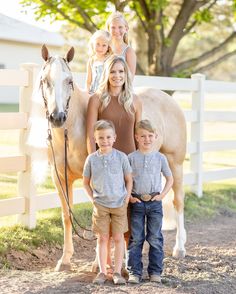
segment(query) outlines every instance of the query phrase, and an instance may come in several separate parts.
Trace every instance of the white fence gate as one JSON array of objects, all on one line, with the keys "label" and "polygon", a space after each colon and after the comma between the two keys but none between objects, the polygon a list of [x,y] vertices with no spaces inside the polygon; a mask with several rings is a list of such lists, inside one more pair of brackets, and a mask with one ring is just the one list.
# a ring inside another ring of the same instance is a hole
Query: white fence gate
[{"label": "white fence gate", "polygon": [[[185,111],[185,115],[187,122],[191,124],[191,135],[188,139],[187,152],[190,156],[190,173],[184,173],[184,184],[191,186],[192,191],[196,193],[199,197],[202,196],[203,183],[208,182],[236,177],[236,168],[232,167],[227,169],[212,170],[207,172],[203,170],[203,152],[219,150],[236,150],[236,140],[220,141],[203,141],[204,122],[236,122],[236,111],[204,111],[204,98],[206,93],[214,92],[221,93],[236,93],[236,83],[213,81],[206,81],[204,75],[196,74],[189,79],[142,76],[135,76],[134,85],[139,87],[143,86],[156,88],[161,90],[182,91],[192,92],[192,107],[191,111]],[[20,155],[12,157],[0,156],[0,173],[18,172],[18,195],[13,198],[0,200],[0,216],[14,215],[16,214],[20,215],[20,222],[30,228],[36,227],[36,211],[60,206],[59,198],[56,193],[50,193],[42,195],[37,195],[36,190],[32,183],[31,179],[30,158],[27,158],[25,150],[25,137],[27,125],[28,115],[31,103],[31,98],[34,82],[38,73],[39,67],[34,64],[23,64],[20,70],[0,70],[0,86],[20,86],[20,92],[19,113],[0,113],[0,129],[4,130],[17,129],[21,129],[19,144]],[[80,203],[88,200],[82,189],[74,189],[74,203]],[[75,72],[74,77],[78,81],[80,86],[83,87],[85,78],[85,74],[76,74]]]}]

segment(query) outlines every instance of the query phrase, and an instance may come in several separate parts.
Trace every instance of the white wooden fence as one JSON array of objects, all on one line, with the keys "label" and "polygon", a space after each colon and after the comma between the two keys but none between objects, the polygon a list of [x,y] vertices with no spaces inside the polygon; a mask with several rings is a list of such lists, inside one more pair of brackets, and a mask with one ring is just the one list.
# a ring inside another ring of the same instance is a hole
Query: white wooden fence
[{"label": "white wooden fence", "polygon": [[[236,150],[236,140],[203,142],[203,137],[204,123],[213,121],[222,122],[236,122],[236,112],[230,111],[204,111],[204,98],[206,93],[214,92],[221,93],[236,93],[236,83],[213,81],[206,81],[204,75],[196,74],[189,79],[157,77],[139,76],[135,76],[134,86],[139,86],[151,87],[163,90],[180,91],[192,92],[192,111],[185,111],[185,115],[187,122],[191,124],[191,135],[188,142],[187,151],[190,155],[190,173],[184,173],[184,185],[191,185],[191,188],[199,197],[202,196],[203,182],[208,182],[236,177],[236,168],[232,168],[207,171],[203,171],[203,153],[208,151],[229,150]],[[13,198],[0,200],[0,216],[15,215],[19,215],[19,222],[30,228],[36,227],[36,213],[37,211],[60,206],[59,198],[56,193],[50,193],[42,195],[37,195],[36,190],[31,180],[30,158],[27,157],[25,151],[25,138],[27,125],[28,115],[30,108],[33,85],[39,70],[38,66],[34,64],[23,64],[19,70],[0,70],[0,86],[20,86],[19,113],[0,113],[0,130],[20,129],[19,147],[20,155],[9,157],[4,156],[0,157],[0,173],[18,172],[18,195]],[[79,203],[88,201],[82,189],[75,189],[74,194],[74,203]],[[74,74],[74,75],[80,86],[84,86],[85,74]]]}]

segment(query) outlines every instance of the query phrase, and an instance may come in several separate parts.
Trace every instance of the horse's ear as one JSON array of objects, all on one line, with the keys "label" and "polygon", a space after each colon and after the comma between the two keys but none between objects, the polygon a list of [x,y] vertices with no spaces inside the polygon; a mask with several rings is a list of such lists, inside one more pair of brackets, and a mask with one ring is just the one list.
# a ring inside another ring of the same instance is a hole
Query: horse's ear
[{"label": "horse's ear", "polygon": [[75,53],[74,47],[71,47],[69,51],[67,53],[65,58],[69,64],[70,60],[71,62],[74,57],[74,53]]},{"label": "horse's ear", "polygon": [[45,44],[42,46],[41,53],[42,53],[42,57],[46,62],[49,58],[49,53],[47,48]]}]

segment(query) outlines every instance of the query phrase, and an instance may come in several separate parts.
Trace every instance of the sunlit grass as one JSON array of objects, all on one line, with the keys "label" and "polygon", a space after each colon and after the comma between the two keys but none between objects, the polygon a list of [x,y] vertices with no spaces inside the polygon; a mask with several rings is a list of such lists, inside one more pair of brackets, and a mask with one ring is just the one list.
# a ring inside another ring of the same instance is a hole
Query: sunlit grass
[{"label": "sunlit grass", "polygon": [[[19,225],[1,228],[0,233],[0,263],[2,258],[6,252],[12,249],[18,250],[27,251],[31,250],[44,244],[53,245],[57,244],[62,245],[63,243],[63,227],[61,217],[61,208],[56,208],[54,209],[46,210],[38,213],[37,218],[37,227],[32,230],[26,229]],[[73,209],[75,216],[81,226],[88,227],[91,225],[91,221],[92,207],[91,203],[84,203],[79,205],[75,205]]]},{"label": "sunlit grass", "polygon": [[19,110],[19,105],[17,104],[0,104],[0,112],[18,112]]},{"label": "sunlit grass", "polygon": [[221,212],[232,212],[236,213],[236,186],[235,181],[224,181],[224,182],[205,184],[204,187],[203,195],[200,199],[194,194],[190,192],[186,192],[185,203],[185,216],[187,220],[191,220],[199,218],[208,218],[213,216]]}]

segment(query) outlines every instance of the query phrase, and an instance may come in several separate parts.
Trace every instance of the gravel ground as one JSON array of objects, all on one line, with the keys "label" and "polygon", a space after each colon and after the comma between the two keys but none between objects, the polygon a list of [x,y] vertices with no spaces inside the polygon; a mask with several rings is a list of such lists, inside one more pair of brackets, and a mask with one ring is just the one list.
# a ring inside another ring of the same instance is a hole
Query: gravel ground
[{"label": "gravel ground", "polygon": [[[31,253],[24,253],[12,251],[8,254],[8,260],[12,267],[12,270],[0,270],[0,294],[62,294],[85,293],[129,293],[133,294],[140,293],[152,293],[175,294],[188,293],[195,294],[215,294],[219,293],[232,294],[236,294],[236,214],[223,211],[218,216],[212,219],[186,223],[187,234],[188,238],[186,246],[187,254],[185,259],[180,260],[174,259],[171,255],[175,240],[175,231],[164,231],[165,243],[165,258],[164,262],[165,266],[161,284],[150,283],[149,281],[144,279],[140,285],[136,285],[114,286],[109,279],[104,286],[95,286],[91,282],[95,275],[90,272],[91,265],[95,255],[95,242],[83,241],[74,236],[75,251],[72,262],[73,262],[72,271],[68,272],[53,272],[57,261],[60,257],[62,250],[59,246],[51,248],[44,247],[33,250]],[[148,247],[145,243],[144,256],[144,264],[146,264]]]}]

